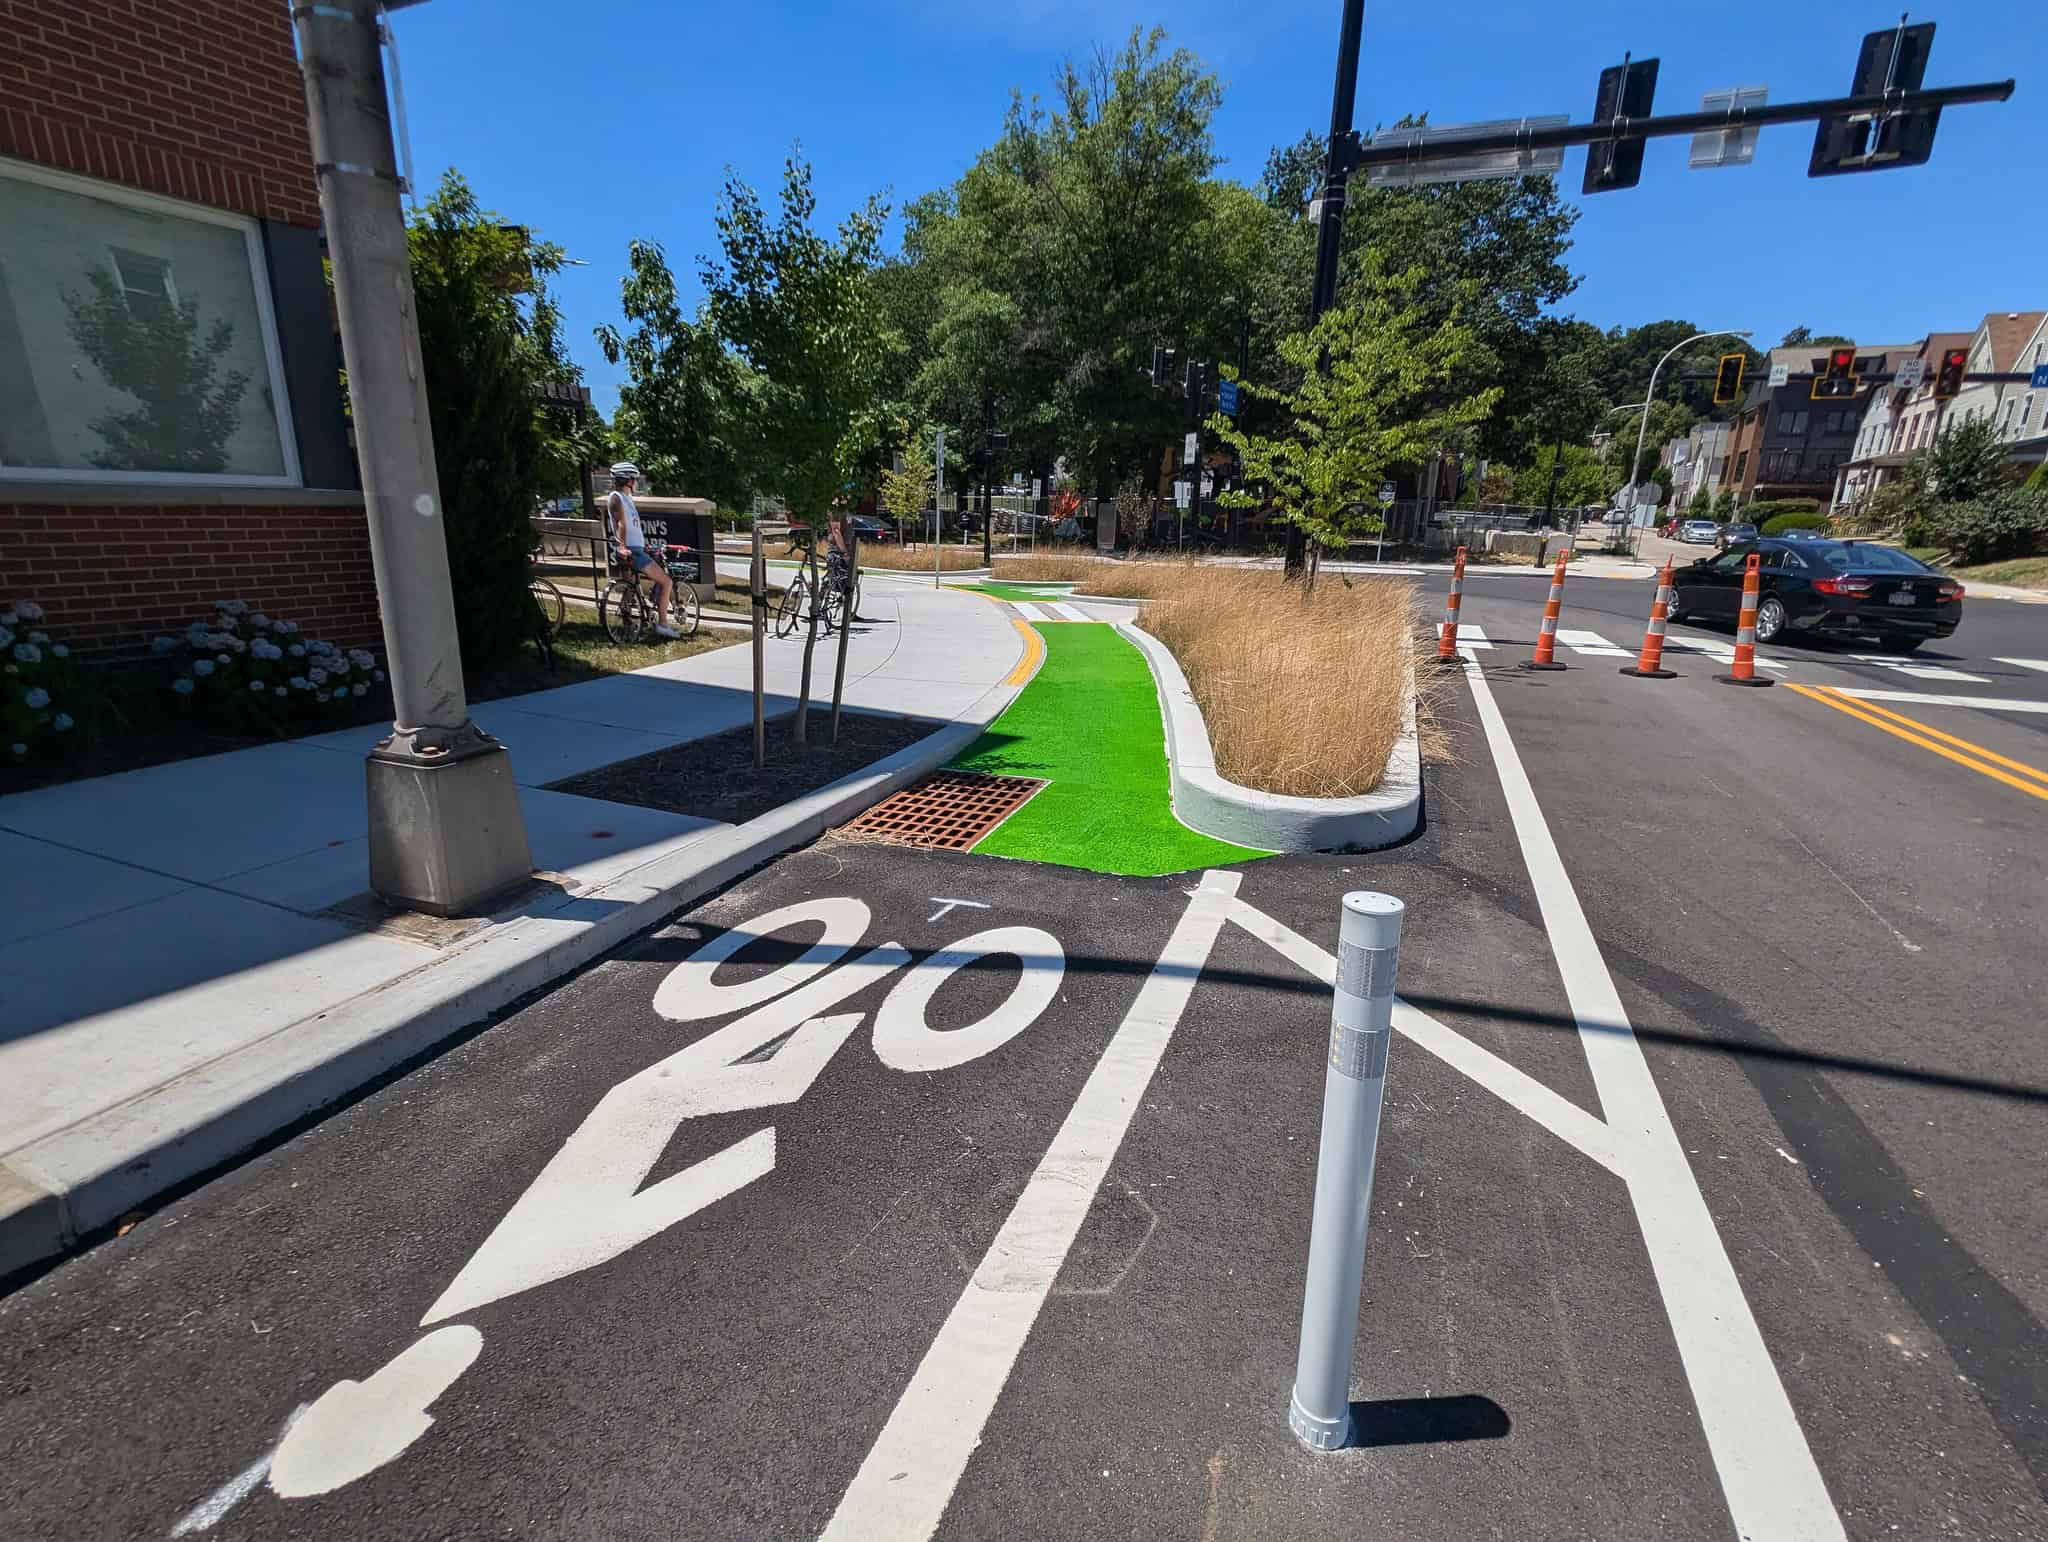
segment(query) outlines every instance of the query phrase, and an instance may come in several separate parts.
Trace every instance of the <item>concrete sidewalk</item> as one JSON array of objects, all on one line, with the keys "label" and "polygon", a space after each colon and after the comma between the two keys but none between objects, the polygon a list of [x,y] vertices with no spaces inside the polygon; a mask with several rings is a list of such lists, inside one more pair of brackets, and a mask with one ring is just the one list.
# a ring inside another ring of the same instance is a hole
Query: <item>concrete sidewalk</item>
[{"label": "concrete sidewalk", "polygon": [[[385,730],[375,725],[0,798],[0,1276],[36,1262],[600,953],[668,912],[822,830],[956,752],[1007,705],[1025,642],[1002,610],[973,595],[875,583],[849,642],[846,706],[930,718],[943,726],[919,745],[740,826],[550,791],[546,784],[750,721],[751,649],[740,645],[641,671],[476,706],[474,719],[509,749],[541,884],[489,919],[451,923],[385,919],[368,904],[363,755]],[[768,642],[769,713],[794,706],[802,638]],[[820,639],[813,692],[829,704],[835,643]]]}]

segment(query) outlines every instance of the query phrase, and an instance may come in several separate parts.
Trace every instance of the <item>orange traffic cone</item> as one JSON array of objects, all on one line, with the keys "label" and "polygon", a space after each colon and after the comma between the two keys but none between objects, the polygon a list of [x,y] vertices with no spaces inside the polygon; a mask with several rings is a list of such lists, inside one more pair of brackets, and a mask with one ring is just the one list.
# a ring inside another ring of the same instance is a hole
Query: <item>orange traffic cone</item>
[{"label": "orange traffic cone", "polygon": [[1768,687],[1776,682],[1756,673],[1754,661],[1755,649],[1755,627],[1760,588],[1759,556],[1751,551],[1745,562],[1742,598],[1732,672],[1715,677],[1722,683],[1754,687]]},{"label": "orange traffic cone", "polygon": [[1467,553],[1467,548],[1461,545],[1456,549],[1451,586],[1440,629],[1437,659],[1439,663],[1456,663],[1458,622]]},{"label": "orange traffic cone", "polygon": [[1658,581],[1650,617],[1638,659],[1633,666],[1623,666],[1619,672],[1625,675],[1647,678],[1675,678],[1677,672],[1661,667],[1661,657],[1665,637],[1669,605],[1673,597],[1673,562],[1668,558]]},{"label": "orange traffic cone", "polygon": [[1570,549],[1566,548],[1559,551],[1554,567],[1553,576],[1533,658],[1521,667],[1534,670],[1564,670],[1566,666],[1554,660],[1555,635],[1560,614],[1563,588]]}]

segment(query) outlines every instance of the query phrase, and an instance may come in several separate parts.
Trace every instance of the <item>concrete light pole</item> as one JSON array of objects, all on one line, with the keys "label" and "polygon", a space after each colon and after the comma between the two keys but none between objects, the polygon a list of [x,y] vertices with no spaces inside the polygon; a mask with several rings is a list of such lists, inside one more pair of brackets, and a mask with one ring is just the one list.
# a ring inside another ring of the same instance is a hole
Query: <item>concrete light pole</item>
[{"label": "concrete light pole", "polygon": [[530,878],[531,858],[508,754],[468,718],[445,536],[380,46],[379,0],[326,0],[292,7],[307,92],[309,127],[327,236],[395,710],[394,730],[371,751],[366,764],[371,889],[393,905],[443,915],[468,911]]}]

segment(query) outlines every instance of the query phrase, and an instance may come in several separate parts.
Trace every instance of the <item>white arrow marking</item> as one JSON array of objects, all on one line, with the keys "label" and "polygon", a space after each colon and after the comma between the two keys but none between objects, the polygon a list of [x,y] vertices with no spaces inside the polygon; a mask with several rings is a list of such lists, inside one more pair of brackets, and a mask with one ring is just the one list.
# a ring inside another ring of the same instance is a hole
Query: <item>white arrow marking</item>
[{"label": "white arrow marking", "polygon": [[435,1423],[426,1410],[476,1360],[484,1341],[475,1327],[456,1325],[433,1332],[414,1342],[365,1381],[340,1380],[314,1403],[283,1438],[270,1464],[269,1481],[274,1492],[287,1499],[308,1497],[338,1489],[397,1457]]}]

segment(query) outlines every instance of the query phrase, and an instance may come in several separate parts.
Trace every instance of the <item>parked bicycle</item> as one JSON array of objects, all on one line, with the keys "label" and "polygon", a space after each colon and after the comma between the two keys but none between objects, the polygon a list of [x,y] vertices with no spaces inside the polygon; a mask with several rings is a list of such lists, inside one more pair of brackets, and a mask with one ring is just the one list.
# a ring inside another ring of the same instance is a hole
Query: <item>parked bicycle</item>
[{"label": "parked bicycle", "polygon": [[[640,577],[614,554],[611,560],[613,576],[598,604],[599,622],[608,640],[624,646],[650,638],[658,617],[653,599]],[[694,585],[700,568],[694,558],[686,561],[673,554],[691,549],[658,547],[651,542],[649,549],[661,560],[673,581],[670,622],[685,638],[694,636],[700,627],[701,609]]]},{"label": "parked bicycle", "polygon": [[808,606],[819,605],[818,619],[825,634],[830,635],[847,617],[857,617],[859,589],[857,578],[850,583],[845,558],[835,550],[829,556],[825,573],[814,585],[810,566],[802,567],[785,587],[774,621],[775,635],[779,638],[788,637],[808,615]]}]

